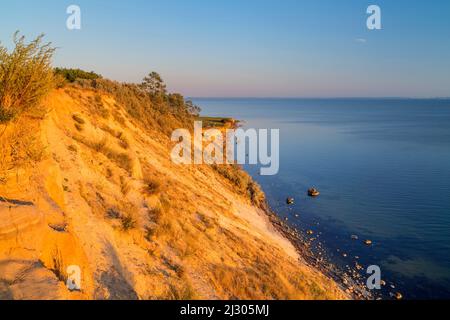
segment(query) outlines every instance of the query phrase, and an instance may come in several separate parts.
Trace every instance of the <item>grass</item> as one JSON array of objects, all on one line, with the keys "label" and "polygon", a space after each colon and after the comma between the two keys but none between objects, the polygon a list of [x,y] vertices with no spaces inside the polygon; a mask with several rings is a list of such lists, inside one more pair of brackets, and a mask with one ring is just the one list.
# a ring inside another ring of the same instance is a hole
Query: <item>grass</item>
[{"label": "grass", "polygon": [[80,115],[74,114],[72,117],[73,120],[77,123],[81,125],[84,125],[86,122],[85,121]]},{"label": "grass", "polygon": [[156,224],[158,224],[161,220],[162,215],[163,213],[161,207],[154,207],[156,208],[149,209],[148,215],[150,220],[151,221]]},{"label": "grass", "polygon": [[164,300],[177,300],[175,301],[184,300],[191,301],[196,299],[196,295],[193,288],[192,287],[189,283],[186,283],[180,286],[177,286],[173,284],[170,284],[166,294],[164,298]]},{"label": "grass", "polygon": [[116,151],[109,147],[107,138],[103,138],[99,140],[95,141],[90,141],[80,136],[74,136],[73,139],[85,145],[96,152],[101,153],[113,162],[119,167],[123,169],[129,173],[131,173],[132,167],[132,160],[128,154]]},{"label": "grass", "polygon": [[79,124],[80,123],[75,123],[74,125],[77,130],[77,131],[82,132],[84,129],[83,125]]},{"label": "grass", "polygon": [[[118,105],[123,106],[127,114],[141,124],[144,128],[155,129],[170,137],[174,129],[183,128],[193,129],[194,116],[193,111],[189,103],[179,94],[163,93],[154,94],[147,92],[138,84],[128,84],[102,79],[96,80],[79,80],[75,82],[74,86],[81,88],[92,89],[100,93],[107,94],[113,97]],[[112,110],[112,115],[117,122],[124,124],[126,120],[116,110]],[[99,102],[98,98],[94,98],[93,105],[97,106]]]},{"label": "grass", "polygon": [[266,200],[265,195],[260,187],[243,169],[236,165],[214,165],[213,168],[222,176],[232,183],[237,189],[240,194],[245,196],[249,198],[254,205],[259,207],[264,208],[266,204]]},{"label": "grass", "polygon": [[131,188],[131,187],[128,181],[125,177],[121,176],[120,177],[120,186],[121,192],[125,197],[130,192]]},{"label": "grass", "polygon": [[105,107],[103,100],[100,94],[95,94],[94,97],[94,104],[90,106],[90,111],[91,109],[92,113],[96,114],[105,119],[109,118],[110,114],[109,110]]},{"label": "grass", "polygon": [[144,181],[144,186],[142,190],[144,194],[150,196],[158,194],[161,190],[161,183],[160,181],[155,179],[156,178],[151,178],[147,177]]},{"label": "grass", "polygon": [[106,216],[110,219],[120,219],[121,215],[121,214],[118,210],[114,208],[111,208],[107,210]]},{"label": "grass", "polygon": [[116,220],[120,220],[120,226],[122,231],[126,232],[135,229],[137,226],[137,221],[132,210],[135,210],[131,207],[123,206],[121,206],[121,210],[115,207],[110,208],[106,210],[106,218]]},{"label": "grass", "polygon": [[104,131],[110,134],[110,135],[118,140],[118,143],[120,147],[126,150],[129,149],[130,145],[129,141],[128,140],[122,131],[116,131],[110,127],[106,125],[104,125],[100,128]]},{"label": "grass", "polygon": [[120,133],[117,138],[118,138],[119,142],[119,146],[124,149],[126,150],[130,148],[130,145],[128,139],[121,133]]},{"label": "grass", "polygon": [[126,215],[121,217],[121,222],[122,230],[124,231],[128,231],[132,229],[135,229],[137,225],[137,223],[132,214],[126,214]]},{"label": "grass", "polygon": [[218,219],[215,219],[200,213],[197,213],[197,215],[199,219],[207,229],[212,229],[218,225]]},{"label": "grass", "polygon": [[46,149],[40,140],[39,131],[39,122],[35,120],[31,120],[22,115],[12,121],[7,125],[0,125],[0,171],[1,183],[6,183],[12,171],[29,166],[33,165],[43,160],[48,154]]}]

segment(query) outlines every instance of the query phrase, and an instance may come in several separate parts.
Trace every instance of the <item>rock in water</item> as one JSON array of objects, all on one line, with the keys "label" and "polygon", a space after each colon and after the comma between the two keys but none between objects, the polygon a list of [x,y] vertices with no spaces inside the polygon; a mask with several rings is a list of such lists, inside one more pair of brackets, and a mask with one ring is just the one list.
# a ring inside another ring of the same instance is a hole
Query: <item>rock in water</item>
[{"label": "rock in water", "polygon": [[316,197],[320,195],[320,192],[315,188],[310,188],[308,191],[308,195],[311,197]]},{"label": "rock in water", "polygon": [[293,205],[295,202],[294,198],[290,197],[288,199],[287,197],[286,203],[289,205]]}]

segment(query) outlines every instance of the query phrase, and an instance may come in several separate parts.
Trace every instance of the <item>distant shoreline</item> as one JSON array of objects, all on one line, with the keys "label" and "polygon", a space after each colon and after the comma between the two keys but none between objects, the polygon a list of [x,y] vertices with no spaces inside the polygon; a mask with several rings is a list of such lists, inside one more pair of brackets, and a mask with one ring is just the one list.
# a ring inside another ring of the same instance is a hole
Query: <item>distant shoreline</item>
[{"label": "distant shoreline", "polygon": [[211,100],[215,99],[220,100],[387,100],[385,101],[394,100],[422,100],[426,101],[435,100],[450,100],[450,97],[208,97],[189,97],[189,99],[198,100],[207,100],[211,99]]}]

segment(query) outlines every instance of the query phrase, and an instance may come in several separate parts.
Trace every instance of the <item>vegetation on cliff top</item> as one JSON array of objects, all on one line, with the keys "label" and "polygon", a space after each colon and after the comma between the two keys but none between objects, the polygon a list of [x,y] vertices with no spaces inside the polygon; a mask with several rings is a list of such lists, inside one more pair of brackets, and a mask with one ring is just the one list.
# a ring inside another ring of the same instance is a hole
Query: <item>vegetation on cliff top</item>
[{"label": "vegetation on cliff top", "polygon": [[[100,94],[104,93],[112,96],[118,104],[122,105],[131,117],[142,124],[146,128],[151,128],[170,136],[173,130],[180,128],[192,129],[194,120],[199,118],[200,108],[184,98],[181,94],[168,92],[167,87],[162,78],[157,72],[151,72],[140,84],[124,83],[109,80],[94,72],[87,72],[80,69],[56,68],[51,68],[51,61],[55,50],[50,43],[43,43],[42,35],[29,43],[25,43],[25,38],[16,33],[14,37],[15,48],[9,53],[5,47],[0,46],[0,123],[6,123],[18,118],[22,113],[39,109],[45,109],[42,105],[43,98],[56,86],[78,88],[96,91],[92,112],[106,117],[110,113],[104,108]],[[255,205],[263,207],[265,203],[265,197],[258,184],[253,181],[250,176],[237,166],[214,166],[215,170],[235,186],[242,195],[248,196]],[[0,155],[5,159],[3,171],[16,166],[28,158],[30,150],[37,150],[32,152],[37,161],[42,157],[36,137],[24,139],[16,146],[5,146]],[[77,123],[77,130],[82,131],[82,124]],[[33,137],[30,132],[21,136]],[[22,161],[14,160],[14,153],[18,157]],[[222,126],[232,119],[225,119]],[[29,126],[21,126],[24,131]],[[213,118],[203,118],[209,121]],[[24,146],[23,141],[28,141]],[[128,144],[123,142],[122,146]]]},{"label": "vegetation on cliff top", "polygon": [[43,34],[29,43],[25,43],[25,37],[16,32],[13,38],[15,48],[9,53],[6,47],[0,45],[0,123],[10,120],[18,116],[19,114],[32,108],[38,107],[42,100],[50,91],[55,86],[53,70],[51,64],[51,60],[55,50],[50,43],[43,43]]}]

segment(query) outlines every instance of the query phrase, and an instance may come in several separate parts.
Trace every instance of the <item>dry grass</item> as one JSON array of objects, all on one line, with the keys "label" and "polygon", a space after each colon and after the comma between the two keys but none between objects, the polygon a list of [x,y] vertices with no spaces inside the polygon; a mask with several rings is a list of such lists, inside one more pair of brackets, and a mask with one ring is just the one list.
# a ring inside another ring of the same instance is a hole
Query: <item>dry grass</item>
[{"label": "dry grass", "polygon": [[[186,103],[181,95],[164,93],[154,94],[150,94],[144,91],[140,85],[120,83],[104,79],[98,79],[96,80],[81,80],[76,82],[76,86],[82,88],[93,89],[103,93],[113,96],[118,104],[123,106],[128,114],[140,123],[146,128],[153,128],[163,133],[169,137],[176,128],[192,128],[193,124],[194,116],[191,112],[190,104]],[[124,118],[118,113],[114,109],[112,113],[115,120],[124,125]],[[93,106],[98,105],[93,100]]]},{"label": "dry grass", "polygon": [[237,189],[237,190],[241,195],[246,196],[251,200],[254,205],[262,208],[266,206],[266,200],[265,195],[261,188],[243,169],[236,165],[214,165],[213,168],[222,176],[232,183]]},{"label": "dry grass", "polygon": [[129,173],[131,173],[132,167],[132,160],[128,154],[116,151],[108,146],[108,138],[103,138],[99,140],[95,141],[90,141],[80,136],[74,136],[73,139],[85,145],[91,149],[98,153],[102,153],[104,155],[113,162],[119,167],[123,169]]},{"label": "dry grass", "polygon": [[120,147],[126,150],[129,149],[130,145],[129,141],[128,140],[122,131],[117,131],[113,129],[107,125],[104,125],[100,128],[104,131],[110,134],[110,135],[118,140],[118,143]]},{"label": "dry grass", "polygon": [[46,157],[47,153],[45,148],[42,143],[38,134],[39,130],[39,123],[22,116],[19,117],[7,125],[0,125],[0,183],[5,183],[9,175],[13,170],[17,170],[22,167],[32,165],[41,161]]},{"label": "dry grass", "polygon": [[128,231],[136,228],[137,224],[137,222],[131,213],[129,213],[121,217],[121,223],[123,232],[124,231]]},{"label": "dry grass", "polygon": [[122,134],[124,133],[120,133],[117,138],[118,138],[119,142],[119,146],[126,150],[130,148],[130,145],[128,139]]},{"label": "dry grass", "polygon": [[164,297],[161,298],[164,300],[177,300],[175,301],[184,300],[191,301],[196,299],[196,295],[194,290],[191,284],[187,283],[182,284],[184,285],[178,285],[170,284],[168,289]]},{"label": "dry grass", "polygon": [[95,94],[93,100],[93,104],[92,102],[89,106],[89,110],[91,111],[91,114],[97,115],[105,119],[109,119],[110,113],[107,107],[106,107],[100,94]]},{"label": "dry grass", "polygon": [[160,193],[162,186],[161,188],[161,183],[158,179],[148,177],[144,179],[144,186],[142,190],[143,193],[149,196],[152,196],[157,194]]},{"label": "dry grass", "polygon": [[121,192],[125,197],[130,192],[131,188],[131,187],[128,180],[125,177],[121,176],[120,179],[120,186]]},{"label": "dry grass", "polygon": [[79,115],[78,114],[74,114],[72,117],[73,120],[77,123],[81,125],[84,125],[86,123],[84,119]]}]

